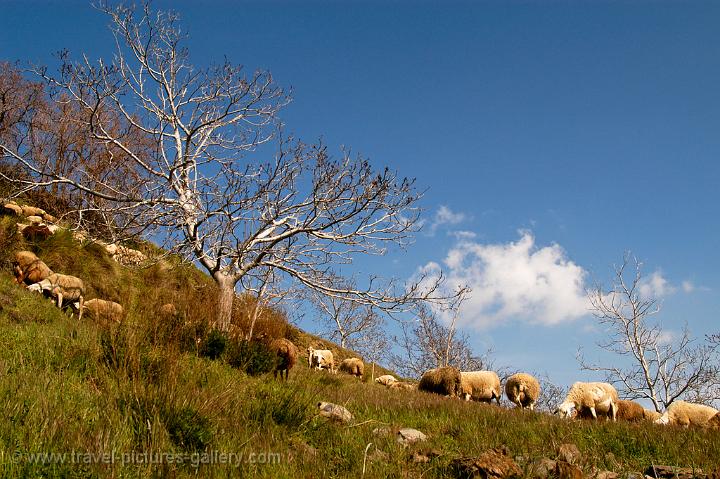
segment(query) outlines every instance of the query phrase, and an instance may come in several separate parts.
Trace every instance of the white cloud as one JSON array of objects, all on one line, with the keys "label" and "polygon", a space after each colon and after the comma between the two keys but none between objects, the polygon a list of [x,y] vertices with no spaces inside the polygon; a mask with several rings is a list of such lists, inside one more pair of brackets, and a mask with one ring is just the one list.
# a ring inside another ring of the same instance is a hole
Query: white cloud
[{"label": "white cloud", "polygon": [[[584,286],[585,270],[568,259],[564,250],[556,244],[540,248],[535,247],[535,240],[531,232],[523,231],[518,241],[504,244],[482,244],[471,241],[460,241],[447,253],[443,267],[450,286],[467,285],[473,290],[464,304],[459,318],[463,325],[479,328],[484,328],[512,320],[551,325],[576,319],[588,313],[588,305]],[[423,271],[437,270],[438,264],[428,262]]]},{"label": "white cloud", "polygon": [[655,271],[649,276],[642,279],[639,285],[639,293],[642,298],[661,298],[673,294],[677,289],[667,281],[660,271]]},{"label": "white cloud", "polygon": [[466,240],[471,240],[477,238],[477,234],[471,231],[462,230],[450,231],[449,230],[448,235],[460,241]]},{"label": "white cloud", "polygon": [[684,292],[689,293],[693,292],[696,289],[694,284],[690,281],[686,280],[682,282],[681,286]]},{"label": "white cloud", "polygon": [[455,212],[445,205],[441,205],[435,213],[429,228],[428,234],[431,236],[434,235],[439,227],[445,225],[456,225],[464,221],[468,218],[466,214],[459,212]]}]

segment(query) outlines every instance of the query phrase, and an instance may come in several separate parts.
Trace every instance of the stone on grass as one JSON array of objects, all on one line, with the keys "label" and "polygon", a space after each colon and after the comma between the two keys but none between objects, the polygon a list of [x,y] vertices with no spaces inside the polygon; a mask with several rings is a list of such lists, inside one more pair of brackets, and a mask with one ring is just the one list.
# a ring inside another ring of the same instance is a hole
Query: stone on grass
[{"label": "stone on grass", "polygon": [[325,402],[319,402],[318,405],[320,415],[329,419],[333,421],[344,423],[348,423],[353,421],[354,417],[345,407],[331,403]]}]

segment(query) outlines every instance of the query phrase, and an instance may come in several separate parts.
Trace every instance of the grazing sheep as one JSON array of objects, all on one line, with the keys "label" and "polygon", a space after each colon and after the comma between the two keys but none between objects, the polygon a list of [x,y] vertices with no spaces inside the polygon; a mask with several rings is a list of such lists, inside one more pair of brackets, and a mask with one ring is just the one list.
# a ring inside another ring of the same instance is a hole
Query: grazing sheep
[{"label": "grazing sheep", "polygon": [[620,399],[617,404],[618,408],[617,413],[617,419],[620,420],[630,422],[638,422],[645,419],[645,409],[639,403],[629,400],[624,400]]},{"label": "grazing sheep", "polygon": [[95,319],[101,320],[112,321],[117,323],[121,322],[124,315],[124,308],[118,303],[112,301],[95,298],[84,302],[83,309],[88,312],[89,315]]},{"label": "grazing sheep", "polygon": [[659,419],[655,420],[655,424],[669,425],[680,425],[686,427],[692,426],[705,427],[710,427],[710,421],[718,412],[718,410],[709,406],[678,400],[670,404],[665,412]]},{"label": "grazing sheep", "polygon": [[363,361],[359,358],[349,358],[342,360],[339,366],[339,370],[358,377],[362,378],[364,371],[364,365]]},{"label": "grazing sheep", "polygon": [[333,354],[330,350],[324,349],[314,349],[308,348],[310,352],[311,349],[313,350],[309,358],[311,368],[315,368],[316,370],[327,369],[332,373],[336,373]]},{"label": "grazing sheep", "polygon": [[396,381],[391,383],[390,383],[388,387],[390,389],[397,389],[412,390],[417,389],[417,385],[415,384],[410,383],[406,382]]},{"label": "grazing sheep", "polygon": [[289,371],[296,364],[298,351],[297,348],[290,340],[283,338],[274,339],[270,344],[270,350],[274,352],[277,357],[276,365],[273,374],[274,378],[277,378],[277,373],[280,372],[280,378],[286,380],[288,379]]},{"label": "grazing sheep", "polygon": [[586,409],[589,411],[593,419],[597,419],[598,413],[608,414],[614,422],[617,417],[617,403],[619,399],[617,392],[613,386],[607,383],[601,382],[575,382],[569,391],[564,402],[558,406],[556,413],[558,413],[563,417],[570,417],[573,406],[581,418]]},{"label": "grazing sheep", "polygon": [[20,285],[24,283],[29,284],[37,283],[47,278],[52,272],[48,266],[33,253],[29,251],[19,251],[15,253],[15,259],[13,263],[13,270],[16,282]]},{"label": "grazing sheep", "polygon": [[658,412],[654,410],[644,409],[643,413],[644,419],[644,420],[649,421],[654,421],[660,418],[661,414]]},{"label": "grazing sheep", "polygon": [[508,399],[518,407],[533,410],[535,404],[539,397],[541,389],[538,380],[530,374],[524,373],[516,373],[508,378],[505,385],[505,391]]},{"label": "grazing sheep", "polygon": [[18,216],[22,216],[23,215],[22,210],[22,208],[14,202],[8,202],[3,205],[4,211],[7,214],[13,214]]},{"label": "grazing sheep", "polygon": [[719,429],[720,427],[720,412],[718,412],[708,420],[708,422],[707,427],[713,429]]},{"label": "grazing sheep", "polygon": [[24,206],[21,206],[23,216],[28,217],[32,216],[36,216],[41,218],[44,214],[46,214],[45,210],[35,207],[26,205],[22,205]]},{"label": "grazing sheep", "polygon": [[28,287],[29,290],[34,291],[47,293],[52,297],[57,299],[57,307],[62,308],[64,301],[75,302],[79,302],[77,307],[79,311],[79,319],[82,319],[84,300],[84,284],[82,280],[74,276],[52,273],[46,278],[39,282],[33,284]]},{"label": "grazing sheep", "polygon": [[500,398],[502,393],[500,380],[497,374],[493,371],[470,371],[468,372],[461,372],[461,387],[463,396],[466,401],[473,399],[478,401],[491,403],[494,398],[500,404]]},{"label": "grazing sheep", "polygon": [[390,375],[382,375],[375,379],[375,383],[376,382],[385,386],[391,386],[393,383],[398,382],[396,378],[394,376]]},{"label": "grazing sheep", "polygon": [[419,390],[443,395],[451,397],[455,397],[462,393],[462,385],[461,374],[459,370],[450,366],[427,370],[421,377],[418,387]]}]

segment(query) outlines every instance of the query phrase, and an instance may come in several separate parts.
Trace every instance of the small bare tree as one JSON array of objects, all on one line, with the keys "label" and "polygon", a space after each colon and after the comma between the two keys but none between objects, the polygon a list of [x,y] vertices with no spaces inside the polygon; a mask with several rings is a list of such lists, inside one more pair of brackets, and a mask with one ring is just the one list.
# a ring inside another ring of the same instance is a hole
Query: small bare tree
[{"label": "small bare tree", "polygon": [[399,349],[400,353],[391,355],[390,360],[391,367],[404,376],[413,377],[419,377],[428,369],[447,366],[453,366],[461,370],[481,370],[491,367],[489,358],[491,350],[480,356],[475,355],[469,345],[469,339],[467,335],[456,330],[460,300],[450,308],[450,319],[448,325],[443,324],[437,313],[427,306],[420,307],[414,320],[400,323],[401,335],[393,338]]},{"label": "small bare tree", "polygon": [[[339,159],[333,159],[322,144],[309,146],[283,137],[277,115],[290,99],[267,71],[247,75],[242,67],[227,62],[204,70],[193,67],[175,12],[154,12],[146,5],[140,11],[122,5],[114,7],[102,0],[96,7],[109,16],[117,50],[111,62],[73,61],[63,52],[61,70],[57,76],[40,67],[35,71],[49,84],[50,100],[56,104],[71,103],[78,124],[93,138],[93,145],[102,145],[105,164],[118,167],[101,170],[112,173],[120,169],[125,173],[105,175],[84,167],[60,169],[52,159],[23,144],[0,140],[1,157],[22,170],[22,176],[3,170],[5,177],[26,190],[64,185],[97,200],[89,208],[109,213],[122,212],[167,247],[202,266],[219,285],[217,328],[229,330],[236,284],[253,270],[272,269],[275,274],[319,292],[388,311],[403,310],[418,300],[443,300],[436,287],[370,277],[357,290],[332,287],[329,272],[334,265],[351,263],[357,255],[385,253],[388,247],[404,247],[419,228],[417,202],[420,196],[412,181],[386,169],[375,170],[369,162],[344,151]],[[274,145],[274,154],[260,156],[262,146]],[[141,135],[144,142],[128,141]]]},{"label": "small bare tree", "polygon": [[[372,306],[349,301],[341,297],[326,295],[311,290],[311,301],[320,313],[319,317],[324,329],[321,334],[338,343],[343,348],[357,349],[357,345],[362,342],[363,338],[369,334],[374,334],[378,332],[383,322],[381,317]],[[341,289],[352,290],[357,288],[350,280],[344,281],[339,277],[335,283],[335,287]]]},{"label": "small bare tree", "polygon": [[577,353],[582,369],[603,372],[609,382],[613,383],[621,394],[631,399],[646,399],[652,402],[655,409],[660,412],[678,398],[685,398],[707,402],[713,399],[712,394],[720,378],[716,357],[717,345],[711,343],[699,344],[692,338],[686,324],[679,336],[667,335],[653,317],[661,310],[661,305],[657,299],[642,293],[641,288],[643,284],[642,265],[636,258],[626,254],[621,265],[614,268],[614,276],[610,288],[606,290],[599,283],[588,294],[593,314],[606,330],[609,337],[597,343],[601,349],[622,356],[623,365],[607,366],[586,363],[581,350]]}]

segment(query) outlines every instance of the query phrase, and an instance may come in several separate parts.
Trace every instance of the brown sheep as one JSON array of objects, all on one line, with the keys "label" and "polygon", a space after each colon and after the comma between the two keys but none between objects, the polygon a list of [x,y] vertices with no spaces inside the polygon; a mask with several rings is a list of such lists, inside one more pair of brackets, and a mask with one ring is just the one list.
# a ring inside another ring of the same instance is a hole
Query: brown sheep
[{"label": "brown sheep", "polygon": [[124,308],[118,303],[111,301],[94,298],[85,302],[83,306],[84,310],[95,319],[101,320],[112,321],[119,323],[121,322],[124,315]]},{"label": "brown sheep", "polygon": [[518,407],[523,408],[534,409],[534,405],[538,399],[540,394],[540,385],[537,379],[531,375],[526,373],[517,373],[508,378],[505,385],[505,391],[508,399]]},{"label": "brown sheep", "polygon": [[443,395],[451,397],[457,397],[462,391],[460,371],[457,368],[450,366],[427,370],[421,377],[418,387],[419,390]]},{"label": "brown sheep", "polygon": [[48,266],[33,253],[29,251],[18,251],[15,255],[15,259],[13,263],[13,270],[16,282],[19,284],[30,284],[37,283],[45,279],[53,273]]},{"label": "brown sheep", "polygon": [[296,346],[289,340],[284,338],[280,338],[272,341],[270,345],[270,350],[274,352],[277,357],[277,360],[275,368],[273,372],[274,378],[277,378],[277,373],[280,372],[281,379],[288,380],[289,371],[295,364],[297,360],[298,351]]},{"label": "brown sheep", "polygon": [[363,361],[359,358],[347,358],[342,361],[339,366],[339,370],[358,377],[362,378],[364,371],[364,365]]}]

